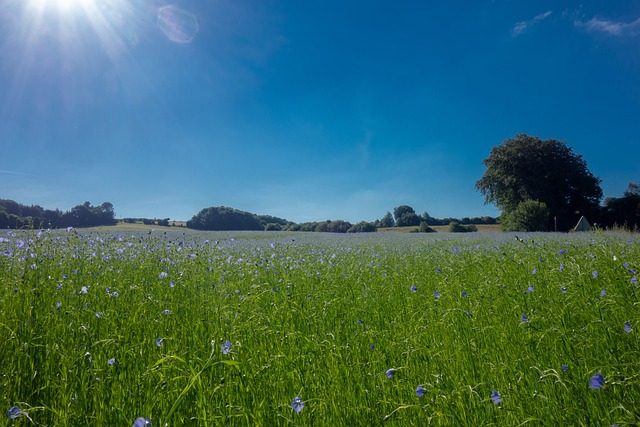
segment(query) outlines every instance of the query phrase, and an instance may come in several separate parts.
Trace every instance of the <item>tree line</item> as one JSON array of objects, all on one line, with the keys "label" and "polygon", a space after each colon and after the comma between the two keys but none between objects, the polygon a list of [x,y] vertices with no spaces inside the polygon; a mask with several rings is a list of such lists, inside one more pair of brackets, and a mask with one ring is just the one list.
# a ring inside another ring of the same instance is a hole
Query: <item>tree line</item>
[{"label": "tree line", "polygon": [[[449,231],[456,232],[474,231],[475,224],[500,224],[504,231],[569,231],[584,216],[592,223],[602,228],[619,227],[636,230],[640,227],[640,184],[631,181],[622,197],[608,197],[601,206],[602,195],[601,180],[588,169],[586,161],[563,142],[553,139],[542,140],[538,137],[521,134],[505,140],[491,150],[489,157],[482,161],[487,170],[474,186],[485,196],[485,204],[492,204],[502,211],[500,217],[450,218],[436,219],[425,212],[419,216],[411,206],[401,205],[374,222],[362,221],[356,224],[341,220],[329,220],[317,222],[296,223],[270,215],[259,215],[223,206],[204,208],[187,222],[187,227],[198,230],[279,230],[346,233],[351,232],[372,232],[380,228],[399,227],[417,227],[418,231],[430,232],[435,225],[449,225]],[[66,212],[45,209],[37,205],[27,206],[11,200],[0,199],[0,228],[41,228],[80,227],[116,224],[113,206],[109,201],[93,207],[88,201]],[[142,220],[148,224],[169,225],[169,218],[159,220]]]},{"label": "tree line", "polygon": [[64,212],[58,209],[53,210],[44,208],[38,205],[24,205],[15,201],[7,199],[0,199],[0,228],[9,228],[13,229],[28,228],[36,229],[45,228],[88,227],[104,225],[113,225],[117,223],[113,206],[111,202],[105,202],[98,206],[92,206],[90,202],[75,206],[69,210]]},{"label": "tree line", "polygon": [[542,140],[538,137],[522,134],[505,140],[501,145],[494,147],[483,163],[487,167],[484,174],[475,186],[485,197],[485,203],[492,204],[501,210],[500,222],[505,231],[566,231],[572,229],[583,216],[600,227],[607,228],[616,226],[636,230],[640,224],[640,185],[631,181],[622,198],[609,197],[600,205],[603,194],[600,184],[601,180],[590,171],[584,158],[563,142],[553,139]]}]

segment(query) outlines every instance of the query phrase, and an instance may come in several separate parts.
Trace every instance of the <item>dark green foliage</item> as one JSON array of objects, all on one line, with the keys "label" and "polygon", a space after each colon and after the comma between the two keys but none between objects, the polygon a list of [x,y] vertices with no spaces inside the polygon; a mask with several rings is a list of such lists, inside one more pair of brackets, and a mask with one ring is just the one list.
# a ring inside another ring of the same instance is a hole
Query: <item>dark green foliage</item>
[{"label": "dark green foliage", "polygon": [[640,227],[640,185],[635,183],[629,183],[628,189],[624,193],[623,197],[619,198],[607,198],[605,200],[600,221],[600,225],[609,227],[616,226],[625,227],[631,229]]},{"label": "dark green foliage", "polygon": [[485,197],[485,202],[493,204],[506,213],[513,211],[524,200],[538,200],[546,204],[550,212],[549,221],[557,218],[558,230],[570,229],[582,215],[595,216],[599,208],[599,202],[603,194],[600,185],[601,180],[590,172],[585,161],[563,142],[552,139],[545,140],[527,135],[521,134],[512,139],[507,139],[500,145],[493,148],[489,156],[482,162],[487,168],[482,178],[476,183],[476,187]]},{"label": "dark green foliage", "polygon": [[282,230],[282,226],[280,224],[276,223],[269,223],[265,225],[265,231],[278,231]]},{"label": "dark green foliage", "polygon": [[549,210],[545,204],[541,202],[533,200],[525,200],[518,205],[514,210],[507,212],[503,215],[501,224],[504,231],[547,231],[549,220]]},{"label": "dark green foliage", "polygon": [[474,232],[477,231],[477,227],[474,225],[463,225],[456,221],[451,221],[449,224],[449,232],[458,233]]},{"label": "dark green foliage", "polygon": [[362,221],[350,227],[350,228],[346,231],[350,233],[371,232],[375,232],[377,228],[376,227],[374,223],[366,222],[367,221]]},{"label": "dark green foliage", "polygon": [[217,231],[238,230],[263,230],[264,228],[255,214],[227,207],[222,206],[220,207],[210,207],[202,210],[189,221],[187,223],[187,227],[200,230],[213,230]]},{"label": "dark green foliage", "polygon": [[8,200],[0,199],[0,211],[4,211],[8,215],[7,219],[0,217],[0,225],[4,228],[58,228],[71,226],[74,227],[85,227],[103,225],[113,225],[116,223],[113,205],[109,202],[105,202],[99,206],[93,206],[88,202],[74,207],[70,210],[64,213],[58,209],[54,210],[48,210],[36,205],[29,206],[18,203],[12,200]]},{"label": "dark green foliage", "polygon": [[384,228],[389,228],[394,226],[395,224],[394,218],[393,218],[392,214],[388,211],[383,217],[383,218],[379,220],[379,227]]},{"label": "dark green foliage", "polygon": [[427,222],[423,221],[419,223],[421,224],[420,225],[418,229],[418,232],[422,232],[429,233],[436,232],[434,229],[428,226]]}]

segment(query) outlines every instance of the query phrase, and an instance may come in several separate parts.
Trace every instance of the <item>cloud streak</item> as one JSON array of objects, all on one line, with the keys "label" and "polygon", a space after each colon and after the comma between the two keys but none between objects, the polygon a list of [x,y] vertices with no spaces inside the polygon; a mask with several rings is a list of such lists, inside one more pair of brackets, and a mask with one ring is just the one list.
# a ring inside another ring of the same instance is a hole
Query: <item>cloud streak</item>
[{"label": "cloud streak", "polygon": [[584,28],[590,32],[595,32],[604,33],[613,36],[620,37],[638,35],[640,34],[640,18],[637,19],[629,23],[625,22],[602,19],[595,17],[585,22],[579,21],[575,21],[575,26]]},{"label": "cloud streak", "polygon": [[533,26],[539,23],[547,18],[552,15],[552,11],[550,10],[540,14],[529,20],[516,23],[512,29],[511,32],[512,37],[517,37],[523,34],[529,30]]},{"label": "cloud streak", "polygon": [[0,169],[0,173],[15,175],[23,176],[27,176],[36,177],[36,175],[14,171]]}]

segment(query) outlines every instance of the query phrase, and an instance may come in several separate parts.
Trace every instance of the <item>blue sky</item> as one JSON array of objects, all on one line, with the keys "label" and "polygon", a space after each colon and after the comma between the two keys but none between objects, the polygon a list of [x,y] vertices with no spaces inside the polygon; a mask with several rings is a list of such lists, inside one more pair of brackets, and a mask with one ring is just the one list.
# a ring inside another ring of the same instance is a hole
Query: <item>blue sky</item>
[{"label": "blue sky", "polygon": [[500,213],[474,189],[492,147],[520,132],[563,141],[584,157],[592,173],[601,178],[605,197],[620,197],[630,181],[640,182],[640,2],[507,0],[429,1],[345,1],[145,0],[0,0],[0,198],[66,210],[77,204],[113,202],[117,216],[188,219],[204,207],[222,205],[300,222],[330,219],[374,220],[404,203],[435,217],[496,216]]}]

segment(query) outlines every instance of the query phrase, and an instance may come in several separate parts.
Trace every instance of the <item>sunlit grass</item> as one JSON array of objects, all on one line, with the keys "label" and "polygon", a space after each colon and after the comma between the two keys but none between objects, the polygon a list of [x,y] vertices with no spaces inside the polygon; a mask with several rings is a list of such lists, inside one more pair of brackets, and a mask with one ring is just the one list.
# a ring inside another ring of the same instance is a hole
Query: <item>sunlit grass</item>
[{"label": "sunlit grass", "polygon": [[[536,425],[632,425],[640,423],[637,403],[640,398],[637,278],[640,247],[630,234],[534,234],[516,237],[512,234],[450,235],[395,234],[337,235],[294,233],[187,233],[167,231],[117,234],[101,232],[31,232],[3,233],[0,242],[0,388],[6,415],[14,405],[25,413],[11,421],[17,425],[132,425],[138,417],[149,418],[156,425],[412,425],[518,425],[529,421]],[[590,378],[599,372],[606,380],[602,389],[589,389]],[[291,405],[297,396],[305,403],[298,413]],[[503,400],[497,405],[491,397],[494,389]],[[416,395],[418,385],[425,391],[421,398]]]}]

